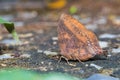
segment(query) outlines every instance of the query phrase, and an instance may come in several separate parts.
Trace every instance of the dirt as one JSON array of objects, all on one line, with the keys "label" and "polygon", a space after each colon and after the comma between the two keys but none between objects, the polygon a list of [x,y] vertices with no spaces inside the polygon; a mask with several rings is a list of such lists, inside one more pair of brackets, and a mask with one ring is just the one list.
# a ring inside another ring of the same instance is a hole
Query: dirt
[{"label": "dirt", "polygon": [[[22,18],[16,17],[14,21],[18,21],[20,20],[25,22],[24,26],[18,27],[16,27],[16,29],[20,36],[23,35],[25,36],[19,38],[24,43],[24,45],[18,46],[16,46],[12,49],[11,50],[7,49],[2,51],[2,54],[8,53],[13,54],[14,58],[10,59],[8,59],[0,60],[0,69],[7,68],[23,68],[31,70],[34,70],[38,72],[44,72],[55,71],[64,73],[68,73],[72,75],[77,77],[81,77],[85,78],[90,76],[91,75],[96,73],[100,73],[116,77],[120,78],[120,53],[107,53],[111,55],[111,56],[106,58],[105,56],[94,58],[84,62],[74,61],[70,60],[69,63],[73,64],[71,65],[70,65],[63,59],[59,62],[58,63],[59,59],[57,56],[48,56],[43,53],[45,52],[39,52],[39,50],[46,51],[44,50],[60,53],[58,44],[57,40],[52,40],[53,37],[57,37],[57,27],[59,16],[63,13],[67,13],[69,14],[68,10],[71,5],[74,5],[78,7],[78,11],[75,15],[86,17],[91,17],[92,21],[98,20],[100,15],[101,16],[107,17],[107,23],[100,25],[97,26],[99,27],[95,30],[94,31],[98,38],[100,34],[107,33],[116,34],[116,35],[120,33],[120,25],[116,24],[109,19],[109,16],[119,16],[120,14],[120,5],[119,0],[100,0],[96,1],[90,0],[87,1],[81,0],[80,3],[79,5],[78,2],[70,3],[71,1],[67,5],[65,8],[60,10],[58,14],[58,10],[49,10],[44,13],[42,13],[38,12],[39,15],[36,17],[31,19],[27,19],[25,20]],[[100,39],[98,40],[111,42],[111,45],[103,49],[108,51],[116,45],[120,45],[119,36],[118,38],[108,39],[109,38],[104,39]],[[2,28],[1,27],[2,32],[0,34],[3,38],[1,40],[8,38],[11,38],[6,31]],[[21,57],[19,56],[23,54],[30,54],[31,56],[27,58]],[[102,67],[102,69],[98,69],[92,66],[89,65],[94,64],[95,64]],[[31,36],[27,36],[25,37],[26,34],[32,34]],[[53,43],[56,42],[56,44]],[[44,9],[43,12],[45,11]],[[3,65],[4,63],[4,67]]]}]

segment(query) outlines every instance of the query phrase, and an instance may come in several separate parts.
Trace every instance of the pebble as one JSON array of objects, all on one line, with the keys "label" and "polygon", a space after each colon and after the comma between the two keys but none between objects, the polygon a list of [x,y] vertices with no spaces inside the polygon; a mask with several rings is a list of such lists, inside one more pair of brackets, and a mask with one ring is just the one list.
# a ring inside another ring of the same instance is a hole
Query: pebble
[{"label": "pebble", "polygon": [[6,67],[8,65],[4,64],[0,64],[1,66]]},{"label": "pebble", "polygon": [[84,18],[80,19],[80,22],[84,24],[87,24],[93,20],[89,17],[86,18]]},{"label": "pebble", "polygon": [[9,21],[10,21],[14,19],[13,15],[0,15],[4,20]]},{"label": "pebble", "polygon": [[91,63],[90,66],[93,67],[94,67],[99,70],[103,68],[104,67],[99,66],[95,64]]},{"label": "pebble", "polygon": [[58,40],[58,37],[52,37],[52,40]]},{"label": "pebble", "polygon": [[119,80],[119,78],[115,78],[115,77],[108,76],[101,74],[93,74],[93,75],[86,79],[84,80]]},{"label": "pebble", "polygon": [[42,71],[47,71],[48,70],[47,67],[43,66],[41,66],[38,68]]},{"label": "pebble", "polygon": [[4,55],[0,55],[0,60],[4,59],[15,58],[10,54],[2,54]]},{"label": "pebble", "polygon": [[81,16],[83,15],[79,16],[77,15],[73,15],[73,17],[81,22],[81,23],[86,24],[90,23],[92,21],[91,17],[85,17],[85,15]]},{"label": "pebble", "polygon": [[95,23],[98,24],[106,24],[107,22],[107,18],[105,17],[100,17],[99,19],[95,20]]},{"label": "pebble", "polygon": [[44,54],[50,56],[48,55],[53,56],[58,55],[58,53],[57,52],[45,51],[43,52]]},{"label": "pebble", "polygon": [[32,56],[29,54],[23,54],[19,57],[26,58],[30,58]]},{"label": "pebble", "polygon": [[43,53],[45,51],[41,50],[38,49],[37,52],[39,53]]},{"label": "pebble", "polygon": [[106,41],[99,41],[99,44],[101,48],[109,47],[108,46],[108,42]]},{"label": "pebble", "polygon": [[58,43],[55,41],[53,41],[53,45],[56,45]]},{"label": "pebble", "polygon": [[25,24],[21,21],[22,22],[18,21],[20,22],[14,22],[15,27],[23,27],[24,25]]},{"label": "pebble", "polygon": [[8,45],[21,45],[22,43],[23,42],[19,42],[13,39],[5,39],[1,41],[0,42],[1,43]]},{"label": "pebble", "polygon": [[120,53],[120,47],[116,49],[112,49],[112,53]]},{"label": "pebble", "polygon": [[21,38],[25,38],[32,37],[34,35],[32,33],[29,33],[25,34],[19,34],[20,39]]},{"label": "pebble", "polygon": [[44,64],[43,60],[41,63],[42,64]]},{"label": "pebble", "polygon": [[90,30],[94,31],[98,28],[96,24],[88,24],[84,26],[86,27],[86,28]]},{"label": "pebble", "polygon": [[102,34],[98,37],[101,38],[111,38],[109,39],[120,37],[120,35],[111,34],[105,33],[103,34]]}]

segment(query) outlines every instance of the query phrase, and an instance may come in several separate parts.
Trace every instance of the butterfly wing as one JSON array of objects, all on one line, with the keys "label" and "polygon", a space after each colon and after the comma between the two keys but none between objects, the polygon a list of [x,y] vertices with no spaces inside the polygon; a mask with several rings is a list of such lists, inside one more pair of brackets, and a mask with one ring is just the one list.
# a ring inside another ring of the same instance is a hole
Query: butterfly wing
[{"label": "butterfly wing", "polygon": [[59,44],[61,52],[61,56],[62,55],[68,59],[75,60],[86,60],[96,55],[97,53],[96,54],[98,48],[96,47],[99,47],[97,38],[96,37],[92,32],[88,30],[81,24],[75,19],[68,15],[64,14],[63,14],[60,19],[59,21],[58,32],[58,36]]}]

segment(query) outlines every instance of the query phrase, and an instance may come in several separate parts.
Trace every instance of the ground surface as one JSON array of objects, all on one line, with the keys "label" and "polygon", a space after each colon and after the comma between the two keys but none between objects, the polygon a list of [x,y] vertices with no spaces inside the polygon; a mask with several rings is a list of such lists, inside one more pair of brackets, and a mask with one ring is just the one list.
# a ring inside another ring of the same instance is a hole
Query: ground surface
[{"label": "ground surface", "polygon": [[[21,16],[17,16],[21,11],[14,14],[10,13],[8,14],[14,16],[13,21],[20,22],[24,22],[24,24],[23,25],[16,28],[18,33],[19,33],[21,41],[25,44],[17,47],[11,50],[7,49],[2,51],[2,54],[9,53],[14,55],[14,58],[10,59],[8,59],[0,60],[0,69],[11,67],[14,68],[23,68],[33,70],[40,72],[53,71],[57,71],[61,72],[66,73],[66,72],[75,76],[85,78],[91,75],[96,73],[100,73],[109,75],[120,78],[120,52],[116,53],[114,53],[110,52],[111,57],[106,58],[102,58],[92,59],[81,63],[78,61],[68,61],[73,64],[75,64],[72,66],[68,65],[68,64],[63,58],[58,64],[58,58],[45,55],[44,53],[40,52],[40,50],[45,51],[50,51],[60,53],[58,45],[57,40],[53,40],[52,38],[57,37],[57,26],[59,17],[62,13],[66,13],[70,14],[68,10],[71,5],[78,7],[78,12],[73,16],[80,18],[78,17],[82,17],[82,19],[90,18],[90,22],[84,21],[83,20],[83,25],[92,24],[93,27],[95,23],[97,25],[97,29],[92,28],[95,33],[96,33],[97,37],[102,34],[107,33],[115,34],[116,35],[120,34],[120,22],[119,20],[117,24],[115,21],[115,17],[120,17],[120,4],[119,0],[100,0],[96,1],[90,0],[86,1],[82,0],[78,2],[69,2],[65,8],[60,10],[46,10],[36,11],[38,15],[32,18],[25,18]],[[110,42],[109,46],[105,48],[105,50],[109,50],[115,46],[116,46],[120,47],[120,37],[115,37],[117,38],[107,39],[109,38],[100,39],[98,40]],[[0,36],[2,37],[1,40],[11,38],[6,31],[2,28],[0,28],[1,31]],[[102,17],[107,21],[104,23],[98,23],[94,21],[98,21]],[[19,56],[23,54],[30,54],[31,56],[27,58],[25,58]],[[100,70],[92,66],[91,65],[91,64],[95,64],[102,67]],[[24,13],[26,11],[22,11]]]}]

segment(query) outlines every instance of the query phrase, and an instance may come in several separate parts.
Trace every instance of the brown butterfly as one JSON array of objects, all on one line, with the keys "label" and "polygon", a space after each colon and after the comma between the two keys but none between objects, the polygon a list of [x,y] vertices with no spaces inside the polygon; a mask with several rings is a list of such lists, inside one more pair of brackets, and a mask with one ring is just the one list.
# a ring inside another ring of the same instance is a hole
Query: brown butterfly
[{"label": "brown butterfly", "polygon": [[87,29],[77,20],[69,15],[65,14],[62,14],[59,21],[58,32],[58,37],[59,45],[61,52],[60,54],[68,60],[73,60],[84,61],[89,59],[95,56],[96,55],[103,54],[103,50],[100,47],[98,43],[98,40],[94,33]]}]

